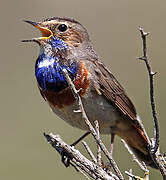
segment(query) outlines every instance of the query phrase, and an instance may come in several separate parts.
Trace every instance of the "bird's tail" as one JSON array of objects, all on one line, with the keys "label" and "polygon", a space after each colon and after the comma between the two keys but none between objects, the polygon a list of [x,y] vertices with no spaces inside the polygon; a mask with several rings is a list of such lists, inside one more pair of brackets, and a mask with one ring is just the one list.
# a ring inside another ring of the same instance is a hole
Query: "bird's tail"
[{"label": "bird's tail", "polygon": [[146,165],[152,168],[158,169],[157,165],[155,164],[150,155],[148,152],[148,150],[146,154],[137,149],[136,148],[129,145],[131,149],[136,156],[139,160],[145,162]]},{"label": "bird's tail", "polygon": [[141,127],[136,126],[136,124],[133,124],[133,126],[130,130],[129,134],[128,135],[123,137],[123,138],[129,146],[130,148],[139,160],[145,162],[146,165],[156,169],[158,169],[158,168],[152,159],[149,153],[148,146],[149,145],[148,142],[147,137],[146,137],[144,132]]}]

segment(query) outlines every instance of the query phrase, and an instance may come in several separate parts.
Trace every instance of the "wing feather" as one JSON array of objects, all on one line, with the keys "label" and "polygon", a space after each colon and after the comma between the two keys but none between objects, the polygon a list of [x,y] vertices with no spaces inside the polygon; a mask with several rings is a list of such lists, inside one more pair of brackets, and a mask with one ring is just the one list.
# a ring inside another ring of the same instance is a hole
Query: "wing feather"
[{"label": "wing feather", "polygon": [[136,118],[136,112],[135,108],[133,104],[126,94],[123,88],[115,78],[112,74],[102,63],[98,61],[94,61],[96,68],[95,67],[95,72],[97,76],[97,84],[99,85],[99,89],[108,101],[116,106],[122,113],[130,118],[130,119],[135,120]]}]

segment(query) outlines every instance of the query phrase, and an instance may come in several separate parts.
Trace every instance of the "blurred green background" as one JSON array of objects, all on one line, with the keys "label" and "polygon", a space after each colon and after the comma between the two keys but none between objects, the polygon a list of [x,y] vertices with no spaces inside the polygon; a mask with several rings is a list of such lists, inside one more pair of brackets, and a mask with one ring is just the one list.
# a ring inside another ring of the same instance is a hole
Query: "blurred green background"
[{"label": "blurred green background", "polygon": [[[59,134],[69,144],[84,132],[73,128],[58,118],[50,110],[48,106],[41,97],[37,87],[34,72],[35,61],[39,53],[39,47],[35,44],[30,44],[21,43],[21,39],[29,39],[33,37],[39,37],[39,32],[22,21],[24,19],[38,21],[46,17],[57,16],[67,16],[75,18],[83,24],[88,30],[95,47],[102,59],[115,75],[124,87],[136,106],[138,113],[141,117],[150,137],[153,137],[153,128],[149,98],[149,88],[147,72],[143,62],[136,60],[136,57],[141,55],[142,51],[141,40],[140,35],[137,29],[139,25],[143,26],[146,31],[152,32],[148,39],[148,52],[153,69],[159,73],[155,77],[155,91],[157,104],[158,116],[160,121],[161,139],[161,147],[162,151],[166,151],[165,137],[165,128],[166,122],[164,122],[165,100],[165,91],[166,87],[165,82],[166,74],[165,70],[166,66],[166,48],[166,23],[165,19],[166,15],[166,0],[157,0],[106,0],[102,1],[90,0],[70,0],[66,1],[56,0],[26,0],[1,0],[0,17],[1,23],[0,32],[0,50],[1,54],[0,77],[0,81],[1,101],[0,105],[1,113],[1,121],[0,140],[1,144],[0,155],[0,179],[5,180],[21,180],[38,179],[42,180],[49,179],[85,179],[82,175],[78,173],[72,168],[67,169],[61,164],[59,155],[48,145],[42,134],[44,131]],[[132,167],[136,175],[142,175],[142,173],[136,165],[131,161],[131,157],[121,143],[118,137],[115,144],[114,158],[118,163],[122,172]],[[93,138],[89,136],[86,140],[95,153],[96,147]],[[151,170],[151,179],[161,179],[160,174],[156,170]],[[104,142],[108,148],[110,141],[110,136],[102,136]],[[82,153],[87,154],[80,143],[77,147]]]}]

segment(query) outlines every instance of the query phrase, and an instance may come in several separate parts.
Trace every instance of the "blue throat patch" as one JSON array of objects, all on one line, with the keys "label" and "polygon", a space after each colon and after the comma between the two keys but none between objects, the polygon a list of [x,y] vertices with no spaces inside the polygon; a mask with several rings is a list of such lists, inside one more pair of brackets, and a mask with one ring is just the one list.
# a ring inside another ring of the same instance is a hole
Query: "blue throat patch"
[{"label": "blue throat patch", "polygon": [[[44,53],[40,55],[39,56],[36,63],[35,69],[35,73],[39,86],[43,89],[41,90],[46,90],[51,91],[58,92],[62,90],[67,87],[68,87],[68,84],[63,74],[62,70],[65,69],[68,71],[69,75],[72,80],[76,77],[76,74],[78,66],[76,62],[74,62],[68,66],[67,65],[63,65],[60,63],[61,59],[59,55],[52,57],[54,56],[49,56],[45,53]],[[58,50],[62,52],[65,52],[68,47],[66,43],[58,38],[54,37],[51,39],[50,39],[48,43],[50,43],[54,51]]]},{"label": "blue throat patch", "polygon": [[68,46],[64,41],[59,38],[58,38],[55,36],[53,36],[52,39],[49,39],[49,43],[50,43],[53,49],[57,49],[58,51],[58,49],[62,51],[67,51],[65,50],[69,47]]}]

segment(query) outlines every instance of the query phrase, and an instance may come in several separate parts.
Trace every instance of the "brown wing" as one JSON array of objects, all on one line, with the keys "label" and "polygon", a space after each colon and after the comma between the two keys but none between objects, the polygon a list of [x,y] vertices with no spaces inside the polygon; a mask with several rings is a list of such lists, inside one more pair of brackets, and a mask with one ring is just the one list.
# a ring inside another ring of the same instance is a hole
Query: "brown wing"
[{"label": "brown wing", "polygon": [[95,72],[97,76],[97,78],[98,90],[102,92],[102,94],[106,97],[108,101],[116,106],[123,114],[127,116],[133,120],[136,120],[136,111],[134,106],[131,101],[126,94],[123,88],[115,78],[112,74],[101,62],[97,61],[93,61],[93,62],[96,66]]}]

